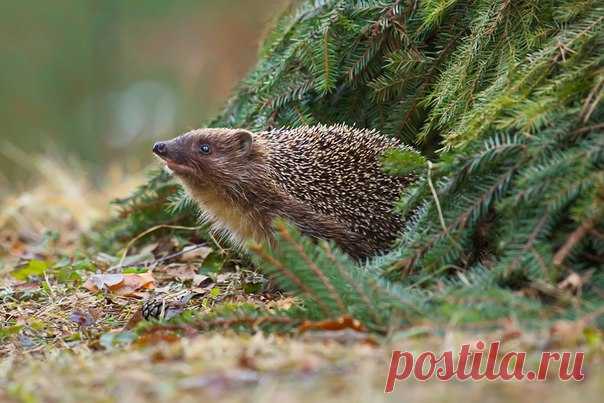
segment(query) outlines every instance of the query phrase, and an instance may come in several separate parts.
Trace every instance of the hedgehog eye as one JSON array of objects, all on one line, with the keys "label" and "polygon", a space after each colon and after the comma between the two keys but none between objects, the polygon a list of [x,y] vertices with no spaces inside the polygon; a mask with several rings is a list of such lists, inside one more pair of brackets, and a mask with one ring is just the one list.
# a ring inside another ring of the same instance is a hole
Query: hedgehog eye
[{"label": "hedgehog eye", "polygon": [[202,154],[209,154],[210,152],[210,147],[209,145],[204,143],[200,145],[199,150]]}]

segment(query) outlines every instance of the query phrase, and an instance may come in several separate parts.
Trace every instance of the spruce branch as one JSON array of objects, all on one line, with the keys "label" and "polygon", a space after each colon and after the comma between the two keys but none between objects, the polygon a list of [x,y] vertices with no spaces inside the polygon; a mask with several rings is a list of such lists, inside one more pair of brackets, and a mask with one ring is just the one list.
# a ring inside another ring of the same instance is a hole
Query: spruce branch
[{"label": "spruce branch", "polygon": [[[420,316],[448,321],[454,316],[472,321],[516,315],[523,318],[543,313],[550,301],[518,295],[518,287],[534,288],[537,295],[556,288],[562,267],[580,274],[601,264],[604,247],[599,209],[604,161],[602,83],[603,6],[595,2],[429,1],[302,1],[296,2],[279,19],[263,45],[258,62],[222,112],[209,126],[244,127],[252,130],[323,123],[342,123],[370,128],[419,146],[426,161],[404,153],[387,160],[388,171],[415,175],[428,159],[438,167],[406,189],[397,209],[407,226],[389,254],[375,258],[365,266],[356,265],[320,241],[318,246],[290,231],[294,244],[285,239],[261,250],[252,248],[270,273],[283,281],[283,287],[301,296],[305,305],[297,318],[320,319],[349,314],[374,331],[401,324],[394,317],[410,322]],[[121,246],[145,230],[161,224],[195,226],[195,209],[176,193],[179,187],[165,172],[155,172],[148,183],[115,204],[122,214],[106,228],[103,243],[109,249]],[[602,304],[603,277],[596,272],[576,304],[577,310],[589,310]],[[577,314],[557,306],[561,315]],[[170,201],[175,211],[165,209]]]},{"label": "spruce branch", "polygon": [[298,277],[289,269],[285,265],[270,254],[265,247],[260,244],[252,243],[249,247],[251,251],[260,257],[273,268],[290,281],[296,288],[314,301],[320,308],[324,315],[329,316],[331,311],[330,310],[320,297],[315,294],[312,289],[302,282],[300,278]]},{"label": "spruce branch", "polygon": [[305,251],[303,246],[294,239],[289,232],[286,226],[282,221],[275,224],[275,225],[283,241],[290,243],[295,249],[306,264],[322,283],[329,292],[332,298],[337,304],[341,312],[345,312],[346,308],[342,300],[329,280],[319,268],[312,260]]},{"label": "spruce branch", "polygon": [[365,292],[352,277],[349,272],[341,263],[336,257],[333,252],[329,243],[325,242],[321,242],[321,246],[325,252],[326,255],[336,269],[337,269],[339,273],[346,281],[358,294],[360,296],[366,307],[370,312],[374,321],[377,323],[381,322],[380,316],[373,305],[369,297]]}]

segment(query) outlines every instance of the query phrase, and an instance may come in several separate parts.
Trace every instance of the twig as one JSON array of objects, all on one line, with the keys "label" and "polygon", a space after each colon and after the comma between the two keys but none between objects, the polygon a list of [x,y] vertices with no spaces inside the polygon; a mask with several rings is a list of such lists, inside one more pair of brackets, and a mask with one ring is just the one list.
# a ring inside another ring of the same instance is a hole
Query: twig
[{"label": "twig", "polygon": [[431,161],[428,161],[428,173],[427,177],[429,186],[434,199],[437,210],[440,223],[444,233],[451,242],[461,250],[461,246],[449,235],[449,232],[445,222],[440,203],[436,190],[432,182],[431,174],[433,165]]},{"label": "twig", "polygon": [[46,283],[49,290],[50,295],[51,299],[51,302],[54,303],[56,299],[56,296],[52,287],[48,279],[48,276],[46,272],[44,272],[44,278]]},{"label": "twig", "polygon": [[593,218],[583,222],[575,231],[573,231],[564,244],[558,251],[554,256],[553,262],[555,266],[560,266],[566,258],[577,243],[593,228],[595,224],[595,220]]},{"label": "twig", "polygon": [[226,253],[227,249],[223,248],[220,244],[215,238],[211,232],[211,230],[208,234],[210,238],[220,251],[221,256],[222,255]]},{"label": "twig", "polygon": [[601,233],[594,228],[593,227],[590,231],[590,233],[600,239],[604,240],[604,234]]},{"label": "twig", "polygon": [[570,134],[575,135],[581,134],[592,131],[592,130],[596,130],[604,128],[604,123],[599,123],[601,124],[594,124],[596,125],[581,127]]},{"label": "twig", "polygon": [[147,261],[142,263],[144,266],[148,266],[148,265],[161,263],[165,261],[169,260],[182,255],[186,253],[194,251],[203,247],[207,247],[207,243],[203,243],[201,244],[197,244],[192,247],[188,249],[184,248],[180,251],[166,256],[159,259],[155,259]]},{"label": "twig", "polygon": [[[438,241],[444,236],[439,233],[416,248],[412,257],[399,262],[403,265],[408,264],[406,267],[410,267],[415,264],[415,261],[420,258]],[[478,207],[486,197],[483,195],[472,205],[470,209],[460,216],[457,217],[455,222],[451,224],[449,228],[464,228],[466,222],[472,209],[478,208]],[[522,162],[511,168],[508,172],[500,176],[496,182],[485,194],[491,194],[495,192],[500,183],[502,183],[509,179],[515,172]],[[395,269],[389,267],[388,272],[395,270]]]},{"label": "twig", "polygon": [[432,182],[431,175],[433,165],[431,161],[428,161],[428,183],[434,199],[435,201],[440,223],[443,229],[443,232],[448,235],[448,229],[446,226],[444,218],[438,197],[437,193],[434,186]]},{"label": "twig", "polygon": [[595,108],[601,99],[603,94],[603,87],[604,81],[600,81],[590,92],[587,97],[585,101],[581,111],[580,116],[585,124],[589,119]]},{"label": "twig", "polygon": [[144,231],[129,241],[125,248],[117,267],[121,268],[126,257],[129,249],[132,247],[135,242],[147,235],[159,229],[167,228],[171,229],[188,230],[197,230],[201,228],[201,226],[193,227],[180,226],[176,225],[170,225],[162,224],[150,228]]},{"label": "twig", "polygon": [[[549,211],[545,210],[542,217],[537,224],[529,236],[526,244],[522,247],[521,252],[526,253],[530,249],[531,249],[533,244],[537,238],[543,227],[547,221]],[[506,274],[513,272],[516,268],[522,255],[520,254],[516,256],[506,271]]]}]

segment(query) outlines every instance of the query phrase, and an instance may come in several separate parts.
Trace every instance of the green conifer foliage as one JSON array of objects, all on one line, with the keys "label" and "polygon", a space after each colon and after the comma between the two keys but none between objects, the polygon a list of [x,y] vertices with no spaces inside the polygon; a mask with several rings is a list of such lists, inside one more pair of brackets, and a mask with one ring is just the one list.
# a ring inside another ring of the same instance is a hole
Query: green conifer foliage
[{"label": "green conifer foliage", "polygon": [[[602,97],[604,93],[604,5],[597,1],[427,0],[423,1],[319,0],[294,2],[264,41],[256,67],[243,82],[220,116],[207,125],[260,129],[339,122],[376,129],[420,149],[426,159],[411,158],[402,152],[387,155],[385,168],[401,175],[414,171],[421,178],[403,196],[398,208],[409,217],[409,224],[393,251],[360,267],[349,262],[338,264],[324,248],[303,242],[303,250],[317,249],[302,255],[288,241],[281,252],[257,250],[269,271],[275,273],[285,287],[303,295],[309,306],[309,317],[329,317],[341,314],[343,308],[375,328],[383,328],[392,309],[408,320],[411,314],[426,314],[447,319],[454,304],[465,304],[468,320],[539,311],[544,302],[569,305],[556,284],[571,272],[580,273],[586,280],[579,304],[564,312],[592,310],[603,304],[604,266],[604,147]],[[175,184],[158,175],[145,187],[121,204],[124,210],[137,213],[117,226],[123,235],[142,223],[150,227],[165,219],[164,202]],[[413,297],[413,310],[404,302]],[[279,268],[299,279],[295,281]]]}]

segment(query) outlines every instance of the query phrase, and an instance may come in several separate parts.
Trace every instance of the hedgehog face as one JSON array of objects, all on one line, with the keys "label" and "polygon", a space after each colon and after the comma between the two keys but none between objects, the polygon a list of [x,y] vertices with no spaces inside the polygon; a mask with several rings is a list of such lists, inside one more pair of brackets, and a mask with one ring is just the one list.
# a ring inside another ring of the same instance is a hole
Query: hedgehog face
[{"label": "hedgehog face", "polygon": [[167,166],[180,178],[196,185],[223,185],[229,181],[236,179],[237,173],[244,169],[252,151],[253,144],[252,133],[246,130],[230,129],[199,129],[184,134],[172,140],[155,143],[153,147],[153,153],[166,162]]}]

